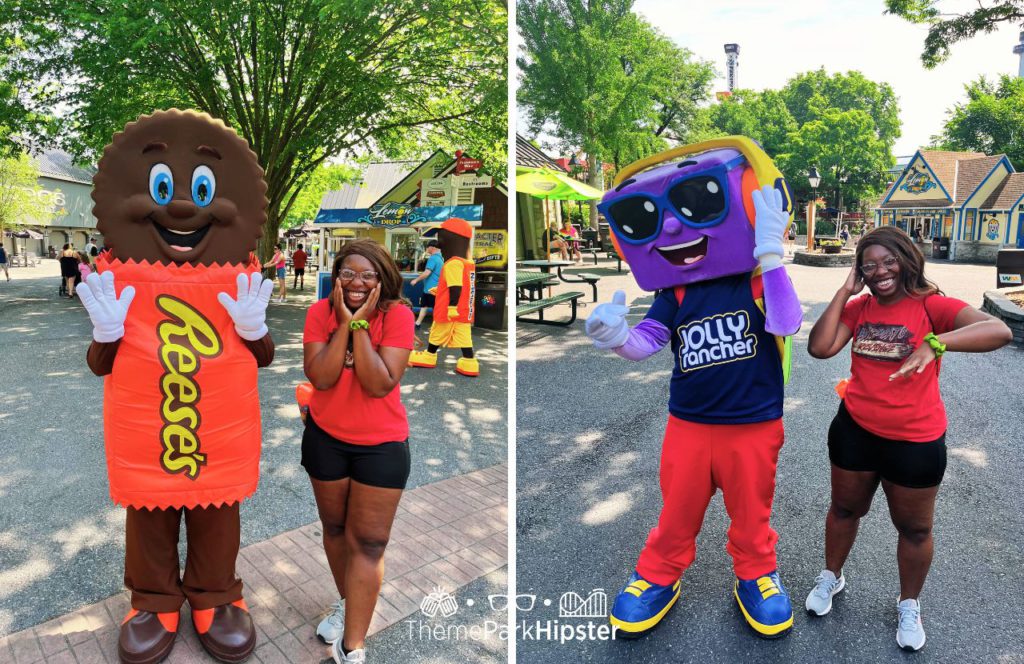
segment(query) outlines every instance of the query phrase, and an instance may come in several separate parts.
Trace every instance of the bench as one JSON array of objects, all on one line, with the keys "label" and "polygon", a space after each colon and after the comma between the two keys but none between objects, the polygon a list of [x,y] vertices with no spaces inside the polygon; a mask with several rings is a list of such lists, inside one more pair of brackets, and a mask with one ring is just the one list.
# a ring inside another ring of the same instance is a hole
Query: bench
[{"label": "bench", "polygon": [[568,283],[585,283],[589,284],[593,291],[593,302],[598,302],[597,287],[597,283],[601,277],[600,275],[588,273],[572,273],[560,275],[563,282]]},{"label": "bench", "polygon": [[[580,292],[566,292],[547,298],[528,302],[517,306],[516,311],[516,321],[552,325],[568,326],[576,320],[577,312],[577,300],[586,294]],[[571,307],[571,318],[567,321],[550,321],[544,319],[544,310],[557,304],[568,302]],[[538,319],[523,318],[526,314],[538,312]]]}]

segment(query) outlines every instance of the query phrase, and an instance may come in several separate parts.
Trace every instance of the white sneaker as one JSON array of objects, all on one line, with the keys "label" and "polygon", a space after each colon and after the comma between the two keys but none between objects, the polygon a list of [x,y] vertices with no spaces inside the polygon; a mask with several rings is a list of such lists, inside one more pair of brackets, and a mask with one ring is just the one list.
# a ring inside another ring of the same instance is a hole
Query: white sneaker
[{"label": "white sneaker", "polygon": [[824,616],[832,610],[832,597],[845,588],[845,577],[841,576],[837,579],[831,571],[823,570],[815,580],[816,585],[807,597],[805,607],[808,612],[818,616]]},{"label": "white sneaker", "polygon": [[316,635],[326,644],[333,644],[341,638],[344,630],[344,619],[343,600],[340,599],[331,606],[332,611],[320,622],[316,630]]},{"label": "white sneaker", "polygon": [[899,615],[896,639],[898,644],[904,651],[919,651],[925,644],[925,633],[920,616],[921,612],[920,603],[915,599],[907,599],[898,602],[897,606]]},{"label": "white sneaker", "polygon": [[332,644],[331,651],[333,660],[338,664],[354,663],[365,664],[366,660],[366,654],[363,648],[353,650],[346,655],[343,652],[341,646],[342,641],[340,638]]}]

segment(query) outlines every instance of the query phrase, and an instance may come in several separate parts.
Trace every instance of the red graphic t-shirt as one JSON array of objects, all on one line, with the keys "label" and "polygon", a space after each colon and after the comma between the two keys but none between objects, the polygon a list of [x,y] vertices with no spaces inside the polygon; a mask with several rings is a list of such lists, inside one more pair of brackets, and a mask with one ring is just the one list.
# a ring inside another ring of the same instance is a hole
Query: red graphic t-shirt
[{"label": "red graphic t-shirt", "polygon": [[299,249],[292,253],[293,269],[303,269],[305,268],[308,256],[303,250]]},{"label": "red graphic t-shirt", "polygon": [[[336,385],[327,390],[315,390],[309,405],[314,421],[325,431],[338,440],[355,445],[373,445],[407,440],[409,433],[407,414],[401,402],[400,389],[398,385],[384,398],[373,398],[366,393],[356,377],[354,367],[344,367]],[[381,346],[412,349],[414,337],[414,314],[406,305],[395,304],[385,313],[378,312],[370,322],[370,335],[373,347],[378,350]],[[328,299],[322,299],[310,307],[305,324],[303,342],[328,342],[338,325]]]},{"label": "red graphic t-shirt", "polygon": [[847,302],[840,321],[852,331],[851,378],[846,393],[845,402],[848,412],[859,425],[876,435],[889,439],[916,442],[927,442],[937,439],[947,428],[947,419],[938,384],[939,360],[928,365],[924,372],[889,381],[889,376],[898,370],[929,332],[939,334],[952,330],[955,317],[968,304],[958,299],[935,295],[922,299],[906,297],[894,304],[884,305],[871,295],[864,295]]}]

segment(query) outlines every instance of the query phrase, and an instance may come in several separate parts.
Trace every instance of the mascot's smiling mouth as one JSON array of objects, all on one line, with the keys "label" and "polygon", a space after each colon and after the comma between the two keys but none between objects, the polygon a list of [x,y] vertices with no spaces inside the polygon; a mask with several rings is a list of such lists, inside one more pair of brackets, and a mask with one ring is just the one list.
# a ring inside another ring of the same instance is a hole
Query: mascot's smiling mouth
[{"label": "mascot's smiling mouth", "polygon": [[708,241],[707,236],[702,236],[698,239],[690,242],[666,246],[655,247],[661,255],[672,264],[679,266],[687,266],[698,262],[705,258],[707,251]]},{"label": "mascot's smiling mouth", "polygon": [[153,224],[161,238],[171,248],[181,252],[193,251],[206,235],[213,223],[209,223],[199,229],[191,231],[180,231],[167,228],[160,224],[154,219],[150,217]]}]

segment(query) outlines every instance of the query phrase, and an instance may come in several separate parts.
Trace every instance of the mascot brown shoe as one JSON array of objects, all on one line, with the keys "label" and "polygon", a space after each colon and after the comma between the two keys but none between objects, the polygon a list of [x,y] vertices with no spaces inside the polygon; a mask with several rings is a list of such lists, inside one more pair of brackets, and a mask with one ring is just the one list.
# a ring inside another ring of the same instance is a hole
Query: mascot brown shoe
[{"label": "mascot brown shoe", "polygon": [[244,600],[237,601],[210,609],[193,610],[192,614],[193,622],[200,642],[208,653],[219,661],[228,662],[241,662],[248,658],[255,648],[256,636],[254,625]]},{"label": "mascot brown shoe", "polygon": [[154,664],[166,658],[173,647],[177,633],[179,618],[179,612],[157,613],[132,609],[127,615],[121,625],[118,646],[119,661],[123,664]]}]

